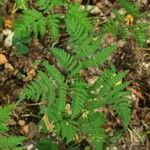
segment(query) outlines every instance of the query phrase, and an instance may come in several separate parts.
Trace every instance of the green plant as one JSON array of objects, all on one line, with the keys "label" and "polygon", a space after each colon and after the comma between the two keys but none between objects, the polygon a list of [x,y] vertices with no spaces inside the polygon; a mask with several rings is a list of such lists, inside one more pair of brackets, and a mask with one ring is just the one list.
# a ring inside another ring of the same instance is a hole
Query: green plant
[{"label": "green plant", "polygon": [[19,136],[11,136],[4,133],[8,131],[8,129],[7,125],[10,118],[11,112],[14,108],[14,105],[8,105],[6,106],[2,108],[0,108],[0,117],[1,115],[0,122],[1,122],[0,125],[0,149],[3,150],[22,150],[22,148],[17,145],[21,144],[25,139],[26,138]]},{"label": "green plant", "polygon": [[107,135],[104,128],[106,119],[105,114],[101,111],[104,107],[109,105],[118,115],[122,119],[122,124],[126,129],[130,120],[130,110],[129,97],[128,99],[129,92],[123,90],[130,84],[122,81],[127,72],[121,72],[117,73],[114,67],[112,66],[101,74],[96,76],[97,80],[91,85],[82,77],[82,73],[89,68],[94,68],[98,67],[106,61],[106,60],[117,48],[115,44],[105,48],[101,48],[101,36],[94,33],[92,29],[92,24],[85,11],[80,9],[79,5],[71,5],[68,8],[68,12],[65,17],[66,29],[70,36],[69,41],[70,50],[58,48],[50,48],[50,52],[57,61],[57,65],[49,64],[48,60],[43,62],[43,69],[38,71],[38,78],[32,81],[24,87],[20,95],[20,100],[29,99],[42,102],[43,104],[40,109],[44,116],[41,121],[42,131],[47,133],[48,131],[53,136],[53,140],[59,142],[64,141],[69,147],[74,146],[74,143],[79,144],[84,140],[85,140],[97,150],[102,150],[105,142],[106,144]]},{"label": "green plant", "polygon": [[[29,38],[33,36],[32,35],[36,37],[43,37],[47,31],[48,31],[51,36],[52,39],[54,40],[58,40],[59,36],[59,30],[60,18],[59,14],[55,13],[53,13],[53,7],[57,6],[63,3],[59,0],[49,1],[38,0],[36,3],[38,7],[38,9],[31,8],[27,8],[26,5],[26,1],[22,1],[25,3],[18,4],[19,6],[17,7],[16,5],[15,11],[19,8],[21,7],[23,9],[23,13],[22,16],[15,20],[14,25],[14,30],[13,45],[15,46],[19,53],[24,54],[26,54],[29,50],[26,44],[23,43],[24,39],[31,39]],[[17,45],[16,43],[17,40]]]},{"label": "green plant", "polygon": [[115,17],[113,18],[108,19],[108,20],[104,25],[102,29],[102,33],[104,34],[106,33],[110,33],[118,37],[123,39],[124,40],[127,38],[133,38],[137,44],[137,45],[141,47],[145,47],[147,38],[148,38],[148,34],[147,33],[149,25],[148,23],[141,21],[146,15],[145,13],[140,12],[139,7],[134,4],[127,1],[121,0],[119,0],[120,4],[125,11],[124,15],[119,13],[118,10],[113,10],[113,13]]},{"label": "green plant", "polygon": [[[52,38],[56,40],[58,38],[59,28],[59,15],[57,14],[52,13],[54,7],[59,5],[62,4],[63,1],[58,0],[48,1],[38,0],[36,3],[38,7],[38,9],[29,8],[24,10],[23,13],[23,14],[20,18],[16,20],[14,24],[15,34],[14,38],[15,38],[19,39],[23,37],[27,37],[32,35],[32,33],[37,37],[38,35],[42,37],[43,37],[46,32],[47,29],[51,35]],[[38,10],[42,10],[42,12],[40,11]]]},{"label": "green plant", "polygon": [[20,10],[24,10],[27,9],[27,0],[15,0],[15,3],[13,7],[12,13],[13,15],[16,11],[20,9]]}]

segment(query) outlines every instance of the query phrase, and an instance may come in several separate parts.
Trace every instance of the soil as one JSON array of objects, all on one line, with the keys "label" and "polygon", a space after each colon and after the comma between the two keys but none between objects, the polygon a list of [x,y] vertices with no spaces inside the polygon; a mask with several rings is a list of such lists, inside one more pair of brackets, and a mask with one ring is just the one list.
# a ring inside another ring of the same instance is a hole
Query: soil
[{"label": "soil", "polygon": [[[18,99],[20,91],[28,82],[35,78],[37,73],[37,69],[40,68],[40,62],[46,59],[46,60],[53,61],[51,56],[48,52],[48,47],[54,44],[47,34],[43,39],[38,39],[34,38],[29,46],[31,51],[25,55],[19,55],[13,46],[7,47],[4,45],[5,37],[0,40],[0,54],[3,54],[7,58],[7,63],[0,66],[0,107],[10,103],[14,103],[18,105],[17,106],[13,113],[12,119],[9,124],[10,128],[9,134],[24,135],[28,136],[30,140],[24,145],[28,145],[29,141],[37,141],[45,135],[38,134],[39,110],[39,103],[28,101],[22,102],[18,102]],[[138,48],[134,41],[131,39],[127,39],[125,43],[120,46],[117,51],[114,55],[102,68],[106,68],[111,61],[115,65],[118,71],[123,70],[129,70],[128,74],[124,80],[132,82],[131,83],[127,90],[131,91],[132,112],[132,119],[129,125],[129,128],[121,139],[117,140],[118,150],[150,150],[150,35],[146,46],[147,47],[142,49]],[[95,28],[107,20],[110,15],[112,8],[118,8],[118,3],[114,0],[81,0],[83,7],[87,7],[90,6],[94,7],[98,7],[97,11],[91,13],[91,17],[92,16],[96,23]],[[10,17],[14,1],[13,0],[9,1],[6,1],[6,4],[0,8],[0,13],[6,18]],[[117,119],[113,118],[108,119],[107,129],[110,134],[116,129],[120,127]],[[140,7],[142,11],[150,14],[150,1],[146,0],[137,0],[136,2]],[[62,33],[60,40],[57,44],[60,47],[64,47],[64,44],[67,39],[67,35]],[[104,45],[108,45],[114,40],[120,45],[120,39],[115,39],[108,36],[106,42],[104,42]],[[91,76],[93,70],[88,70],[86,77]],[[112,146],[106,148],[109,150],[117,149],[117,147],[110,147]],[[0,29],[1,33],[6,29],[2,26]],[[147,17],[147,21],[150,21],[150,16]],[[101,4],[101,8],[99,7]]]}]

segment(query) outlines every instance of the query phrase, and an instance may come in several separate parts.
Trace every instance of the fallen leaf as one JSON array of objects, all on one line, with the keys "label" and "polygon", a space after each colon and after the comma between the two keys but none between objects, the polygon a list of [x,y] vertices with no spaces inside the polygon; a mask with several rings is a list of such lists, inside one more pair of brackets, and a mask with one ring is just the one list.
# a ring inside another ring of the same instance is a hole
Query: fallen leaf
[{"label": "fallen leaf", "polygon": [[8,61],[5,55],[4,54],[0,54],[0,65],[6,64]]},{"label": "fallen leaf", "polygon": [[44,115],[43,120],[44,121],[47,128],[47,129],[50,133],[53,132],[54,128],[53,122],[49,122],[49,119],[47,115]]},{"label": "fallen leaf", "polygon": [[134,17],[133,16],[129,14],[129,15],[126,16],[125,21],[127,26],[132,26],[133,25]]},{"label": "fallen leaf", "polygon": [[13,19],[11,18],[7,18],[7,20],[6,18],[4,22],[5,28],[7,28],[11,29],[13,26]]}]

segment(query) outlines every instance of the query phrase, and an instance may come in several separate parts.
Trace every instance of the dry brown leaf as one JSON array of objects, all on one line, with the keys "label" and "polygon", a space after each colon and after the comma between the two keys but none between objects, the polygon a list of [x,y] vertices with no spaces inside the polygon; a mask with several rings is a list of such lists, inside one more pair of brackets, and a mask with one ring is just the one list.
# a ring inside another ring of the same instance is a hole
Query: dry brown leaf
[{"label": "dry brown leaf", "polygon": [[47,129],[50,133],[53,132],[54,128],[53,122],[49,122],[49,119],[47,115],[44,115],[43,120],[44,121],[47,128]]},{"label": "dry brown leaf", "polygon": [[23,135],[27,135],[29,132],[29,125],[28,124],[24,126],[23,125],[21,132]]},{"label": "dry brown leaf", "polygon": [[0,54],[0,65],[6,64],[8,61],[5,55],[4,54]]},{"label": "dry brown leaf", "polygon": [[11,29],[13,26],[13,19],[11,18],[7,18],[7,20],[6,18],[4,22],[5,28],[7,28]]},{"label": "dry brown leaf", "polygon": [[71,105],[69,104],[67,104],[65,108],[67,114],[70,115],[71,115],[72,111],[71,110]]}]

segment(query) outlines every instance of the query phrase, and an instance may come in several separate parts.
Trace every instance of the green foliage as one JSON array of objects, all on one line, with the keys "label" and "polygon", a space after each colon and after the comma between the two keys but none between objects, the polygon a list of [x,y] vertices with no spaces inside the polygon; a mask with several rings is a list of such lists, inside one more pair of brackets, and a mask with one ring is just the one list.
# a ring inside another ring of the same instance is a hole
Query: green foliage
[{"label": "green foliage", "polygon": [[8,130],[7,125],[8,120],[10,119],[11,111],[13,110],[14,106],[15,105],[7,105],[6,107],[2,108],[0,108],[0,117],[1,115],[0,122],[1,122],[0,127],[0,132],[4,132]]},{"label": "green foliage", "polygon": [[133,37],[140,47],[145,47],[147,39],[148,39],[148,34],[147,33],[149,24],[147,23],[143,23],[141,22],[139,23],[133,27],[131,27],[132,32],[131,32]]},{"label": "green foliage", "polygon": [[128,1],[129,0],[118,0],[121,6],[126,10],[127,14],[130,14],[134,16],[139,17],[141,16],[141,13],[137,5]]},{"label": "green foliage", "polygon": [[28,9],[23,11],[23,16],[17,20],[16,20],[14,25],[15,31],[15,38],[22,38],[27,37],[31,35],[31,33],[34,33],[35,36],[39,36],[37,35],[43,36],[45,33],[46,27],[46,23],[45,19],[42,14],[42,13],[34,9]]},{"label": "green foliage", "polygon": [[114,67],[113,66],[110,70],[106,70],[96,82],[92,85],[91,90],[98,90],[96,89],[100,86],[98,85],[103,85],[100,90],[97,97],[98,99],[102,99],[103,105],[107,104],[111,105],[114,110],[116,110],[116,111],[122,120],[122,122],[125,128],[127,128],[129,120],[130,120],[131,113],[130,112],[130,106],[128,98],[129,92],[123,91],[124,88],[128,86],[129,83],[125,82],[126,83],[122,83],[122,79],[126,74],[126,72],[121,72],[117,74],[116,75],[116,71]]},{"label": "green foliage", "polygon": [[43,104],[40,109],[42,114],[46,115],[49,118],[45,120],[41,120],[42,129],[46,132],[50,132],[55,140],[60,139],[59,141],[63,141],[69,146],[74,146],[73,143],[76,142],[80,143],[83,139],[92,144],[95,150],[103,150],[103,146],[107,139],[107,135],[104,128],[105,122],[106,121],[105,114],[98,110],[108,105],[111,106],[113,110],[121,119],[123,127],[127,128],[130,118],[130,106],[128,98],[129,93],[124,90],[130,84],[122,81],[126,74],[126,72],[121,72],[117,73],[114,67],[105,70],[101,75],[97,75],[97,81],[90,86],[82,76],[82,74],[85,69],[98,67],[106,61],[117,48],[115,43],[108,47],[102,48],[101,43],[102,36],[98,35],[93,32],[91,20],[89,19],[87,14],[84,10],[80,9],[79,5],[71,5],[68,8],[68,12],[65,17],[66,29],[70,36],[68,45],[71,47],[71,50],[56,48],[50,48],[50,52],[56,60],[55,66],[44,60],[42,69],[38,71],[38,77],[32,81],[23,88],[20,95],[20,100],[29,99],[43,102]]},{"label": "green foliage", "polygon": [[52,144],[51,139],[43,139],[43,140],[39,142],[36,146],[36,148],[38,148],[40,150],[51,150],[49,149],[54,150],[59,150],[59,148],[58,144],[53,143]]},{"label": "green foliage", "polygon": [[59,17],[57,14],[52,14],[54,15],[49,15],[47,18],[48,26],[48,30],[53,40],[57,40],[59,36],[59,26],[60,22]]},{"label": "green foliage", "polygon": [[24,150],[20,147],[17,146],[22,143],[25,139],[24,137],[18,136],[10,136],[8,137],[0,136],[0,149],[5,150],[13,150],[11,149],[16,150]]},{"label": "green foliage", "polygon": [[[124,40],[129,37],[134,39],[138,46],[142,48],[143,47],[145,47],[148,34],[147,33],[149,24],[138,20],[145,17],[145,14],[140,12],[139,8],[134,4],[127,1],[121,0],[119,0],[120,3],[123,8],[125,9],[126,13],[123,15],[120,14],[117,10],[113,10],[113,13],[115,17],[113,18],[108,19],[108,20],[104,25],[101,30],[102,34],[109,33],[110,33],[119,38],[121,38]],[[133,19],[133,22],[130,20],[128,21],[132,23],[129,26],[126,20],[127,19],[127,20],[131,18],[127,18],[129,16],[127,15],[132,15]]]},{"label": "green foliage", "polygon": [[27,0],[15,0],[15,3],[13,7],[12,14],[13,14],[18,10],[26,10],[27,8]]},{"label": "green foliage", "polygon": [[37,0],[36,3],[39,7],[41,11],[42,10],[45,12],[51,11],[54,7],[56,7],[60,6],[64,4],[64,0]]},{"label": "green foliage", "polygon": [[5,150],[12,150],[10,149],[18,150],[22,150],[22,148],[17,146],[22,143],[25,139],[24,137],[16,136],[3,136],[5,135],[4,132],[8,131],[7,125],[10,118],[11,112],[14,108],[14,105],[8,105],[3,108],[0,108],[0,116],[1,116],[0,120],[1,124],[0,125],[0,149]]},{"label": "green foliage", "polygon": [[[68,143],[71,142],[78,133],[79,132],[86,136],[87,140],[94,145],[95,149],[99,149],[99,148],[103,149],[102,146],[106,139],[106,135],[104,129],[102,127],[105,121],[104,114],[99,112],[95,112],[94,110],[106,105],[110,105],[117,113],[120,117],[126,129],[130,119],[130,106],[127,95],[128,97],[129,93],[123,90],[129,83],[119,83],[126,74],[127,73],[121,72],[116,75],[116,71],[113,67],[110,69],[105,71],[97,80],[92,86],[89,86],[84,80],[80,79],[80,75],[77,75],[71,79],[72,81],[71,83],[67,83],[67,81],[59,71],[55,67],[48,64],[48,62],[43,62],[46,69],[45,72],[39,71],[39,78],[33,81],[24,88],[21,93],[20,100],[22,100],[26,98],[36,100],[42,99],[42,101],[46,101],[48,102],[46,106],[41,108],[41,110],[43,113],[48,115],[50,122],[53,122],[55,128],[53,132],[58,135]],[[70,92],[71,100],[71,106],[69,115],[66,111],[65,108],[68,103],[67,96]],[[94,93],[91,99],[92,91],[99,91],[98,95]]]},{"label": "green foliage", "polygon": [[4,2],[4,0],[0,0],[0,4],[1,6]]}]

